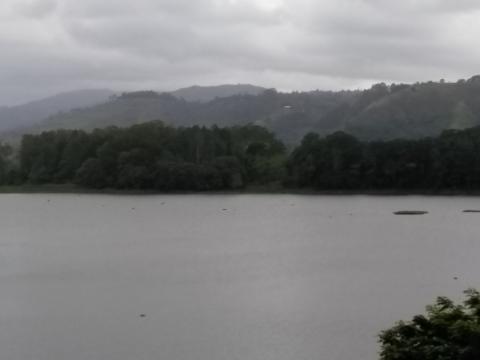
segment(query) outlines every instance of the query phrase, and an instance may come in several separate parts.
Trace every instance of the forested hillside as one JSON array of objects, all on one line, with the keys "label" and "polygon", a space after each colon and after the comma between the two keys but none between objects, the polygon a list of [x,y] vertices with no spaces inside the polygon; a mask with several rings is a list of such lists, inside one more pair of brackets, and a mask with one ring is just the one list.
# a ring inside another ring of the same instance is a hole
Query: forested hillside
[{"label": "forested hillside", "polygon": [[463,129],[480,125],[480,76],[476,76],[466,81],[461,80],[455,83],[437,82],[432,82],[410,85],[393,85],[389,87],[383,84],[376,85],[370,91],[364,92],[355,104],[347,110],[345,130],[361,138],[369,139],[415,138],[439,135],[444,129]]},{"label": "forested hillside", "polygon": [[205,103],[199,102],[188,102],[167,93],[158,93],[151,91],[146,91],[123,94],[106,103],[85,109],[75,110],[65,114],[60,114],[51,117],[35,127],[23,130],[26,132],[36,132],[61,128],[90,130],[95,128],[113,125],[124,126],[160,119],[173,126],[190,126],[194,125],[209,126],[213,125],[224,126],[245,125],[251,123],[264,126],[275,132],[280,138],[288,143],[298,143],[304,134],[310,131],[315,131],[325,134],[344,128],[343,121],[330,120],[324,121],[317,121],[336,109],[355,100],[356,92],[338,92],[280,93],[274,90],[267,90],[259,95],[237,95],[213,100]]},{"label": "forested hillside", "polygon": [[[187,101],[171,94],[146,91],[122,94],[103,104],[84,109],[79,109],[52,116],[36,126],[23,129],[22,133],[29,133],[62,128],[91,130],[95,128],[113,125],[126,126],[159,119],[173,126],[211,125],[224,126],[245,125],[251,123],[263,126],[274,132],[277,136],[289,145],[298,144],[304,135],[311,131],[325,136],[336,131],[344,131],[364,140],[383,140],[399,138],[419,138],[427,136],[436,136],[446,129],[462,129],[480,125],[480,75],[467,80],[461,80],[452,84],[443,81],[412,84],[376,84],[367,90],[331,92],[324,91],[283,93],[270,89],[256,95],[236,95],[216,98],[210,101]],[[196,91],[199,89],[191,88],[185,91]]]}]

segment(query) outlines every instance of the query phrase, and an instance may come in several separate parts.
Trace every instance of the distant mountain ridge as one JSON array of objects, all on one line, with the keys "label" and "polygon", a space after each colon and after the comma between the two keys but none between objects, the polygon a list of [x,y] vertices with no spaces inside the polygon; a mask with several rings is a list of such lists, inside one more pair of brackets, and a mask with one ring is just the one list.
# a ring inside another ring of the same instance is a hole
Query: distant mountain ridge
[{"label": "distant mountain ridge", "polygon": [[[161,120],[175,126],[203,125],[231,126],[252,123],[264,126],[276,133],[284,141],[291,144],[299,142],[307,132],[316,132],[323,136],[340,130],[350,133],[363,140],[371,140],[435,136],[445,129],[461,129],[480,125],[480,75],[469,79],[452,82],[429,82],[410,84],[377,84],[366,90],[346,91],[318,91],[283,93],[270,89],[251,94],[243,92],[248,88],[255,92],[262,88],[249,85],[239,85],[237,93],[229,96],[219,93],[224,87],[196,87],[181,89],[172,93],[159,93],[152,91],[132,92],[110,97],[109,101],[88,107],[55,114],[43,120],[17,130],[17,134],[62,128],[90,130],[111,125],[124,126],[154,120]],[[185,97],[196,100],[187,101]],[[214,96],[212,100],[205,100]]]},{"label": "distant mountain ridge", "polygon": [[213,86],[193,86],[179,89],[170,93],[180,99],[190,102],[208,102],[218,98],[227,97],[237,95],[258,95],[267,89],[265,88],[248,84],[237,84],[233,85],[229,84]]}]

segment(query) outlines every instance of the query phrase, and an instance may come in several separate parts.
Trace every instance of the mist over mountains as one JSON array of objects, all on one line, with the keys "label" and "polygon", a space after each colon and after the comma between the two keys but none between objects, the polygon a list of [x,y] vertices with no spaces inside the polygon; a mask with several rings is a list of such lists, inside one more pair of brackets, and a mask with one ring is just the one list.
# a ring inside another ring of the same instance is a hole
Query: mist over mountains
[{"label": "mist over mountains", "polygon": [[110,96],[114,95],[113,91],[105,89],[86,89],[68,92],[59,94],[39,100],[16,106],[6,106],[0,107],[0,131],[5,131],[19,128],[32,126],[37,124],[48,117],[58,113],[70,111],[77,108],[83,108],[106,102]]},{"label": "mist over mountains", "polygon": [[181,89],[171,93],[159,93],[152,91],[139,91],[117,95],[107,90],[89,90],[65,94],[17,107],[0,109],[0,129],[4,137],[19,136],[24,133],[33,133],[60,128],[89,130],[109,126],[126,126],[153,120],[160,120],[175,126],[189,126],[193,125],[208,126],[216,125],[221,126],[241,125],[252,123],[264,126],[276,133],[286,143],[298,143],[307,132],[314,132],[325,135],[341,130],[365,140],[404,138],[416,138],[438,135],[443,129],[461,129],[480,125],[480,75],[469,79],[452,82],[430,82],[411,84],[377,84],[366,90],[344,91],[320,91],[284,93],[251,85],[226,85],[211,87],[194,87]]}]

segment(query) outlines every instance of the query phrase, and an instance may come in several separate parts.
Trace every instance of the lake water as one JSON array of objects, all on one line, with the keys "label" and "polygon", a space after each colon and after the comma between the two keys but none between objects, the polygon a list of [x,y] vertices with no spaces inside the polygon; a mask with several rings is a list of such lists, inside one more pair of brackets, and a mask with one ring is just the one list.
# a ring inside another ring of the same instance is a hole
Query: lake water
[{"label": "lake water", "polygon": [[[99,195],[0,195],[0,359],[12,360],[373,360],[378,358],[377,333],[401,319],[407,319],[419,312],[439,294],[461,300],[463,289],[480,286],[480,214],[463,214],[462,209],[480,208],[480,197],[417,197],[241,195],[103,196]],[[394,216],[392,211],[406,209],[429,210],[429,214],[421,216]]]}]

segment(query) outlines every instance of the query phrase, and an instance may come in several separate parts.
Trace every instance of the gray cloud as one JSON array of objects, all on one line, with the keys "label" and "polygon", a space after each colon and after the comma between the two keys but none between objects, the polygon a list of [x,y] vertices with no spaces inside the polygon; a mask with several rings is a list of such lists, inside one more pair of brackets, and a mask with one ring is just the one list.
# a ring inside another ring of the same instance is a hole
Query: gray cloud
[{"label": "gray cloud", "polygon": [[12,8],[14,12],[21,16],[29,17],[34,18],[42,18],[49,15],[53,13],[57,7],[57,2],[54,0],[20,0],[12,4]]},{"label": "gray cloud", "polygon": [[452,80],[476,74],[480,56],[476,45],[480,29],[478,22],[480,3],[476,1],[425,0],[421,2],[414,0],[395,1],[391,0],[160,0],[4,0],[0,5],[0,81],[0,105],[15,103],[61,91],[85,87],[108,87],[118,90],[150,89],[167,90],[189,85],[246,82],[288,90],[358,88],[380,81],[408,82],[444,78]]}]

